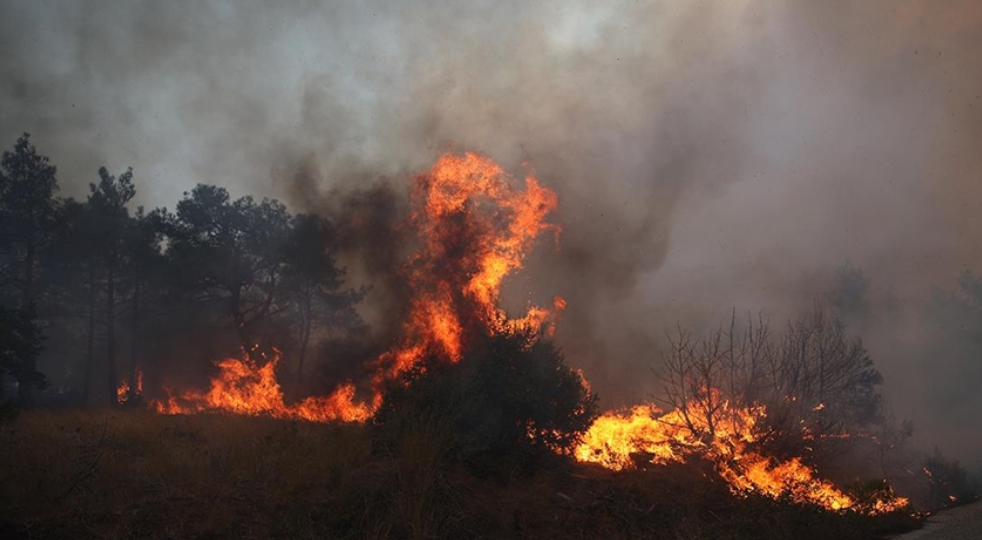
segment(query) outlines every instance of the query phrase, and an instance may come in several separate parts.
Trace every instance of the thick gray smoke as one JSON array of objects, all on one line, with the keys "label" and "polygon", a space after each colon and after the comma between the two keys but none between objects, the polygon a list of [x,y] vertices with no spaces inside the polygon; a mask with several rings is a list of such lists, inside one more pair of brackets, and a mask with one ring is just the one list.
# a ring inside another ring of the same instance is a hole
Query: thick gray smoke
[{"label": "thick gray smoke", "polygon": [[[8,147],[23,130],[58,164],[65,193],[80,196],[100,165],[135,168],[141,204],[170,206],[197,181],[227,186],[236,194],[282,197],[296,210],[323,211],[334,194],[425,169],[441,150],[479,150],[520,175],[525,161],[560,195],[561,247],[543,241],[525,273],[509,284],[508,301],[514,308],[562,294],[569,302],[558,337],[572,363],[582,365],[609,406],[641,399],[655,387],[647,367],[655,362],[663,330],[677,322],[713,325],[731,309],[767,309],[775,324],[829,289],[834,268],[847,261],[873,279],[873,306],[889,297],[900,298],[908,314],[870,328],[869,342],[898,416],[912,418],[924,440],[936,440],[963,458],[982,445],[982,397],[937,401],[958,378],[981,377],[977,358],[915,358],[910,353],[920,305],[933,285],[952,289],[961,270],[982,268],[982,96],[982,11],[975,0],[792,1],[432,2],[44,2],[4,0],[0,6],[0,137]],[[923,377],[935,362],[949,378]]]}]

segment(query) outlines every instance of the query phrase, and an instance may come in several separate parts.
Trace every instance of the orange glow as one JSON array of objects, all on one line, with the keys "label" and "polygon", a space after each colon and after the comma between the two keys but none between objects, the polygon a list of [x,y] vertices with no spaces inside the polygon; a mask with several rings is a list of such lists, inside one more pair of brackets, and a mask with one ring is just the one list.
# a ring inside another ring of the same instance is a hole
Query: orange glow
[{"label": "orange glow", "polygon": [[710,416],[695,408],[687,411],[674,410],[666,414],[651,404],[639,405],[625,411],[604,413],[588,430],[574,454],[579,461],[596,463],[613,470],[630,470],[645,462],[656,465],[683,461],[688,457],[702,457],[713,463],[718,473],[727,482],[734,495],[757,493],[773,498],[788,497],[797,502],[815,504],[830,510],[852,509],[872,514],[888,512],[902,508],[909,502],[900,496],[878,501],[871,506],[859,507],[855,501],[832,484],[818,477],[816,471],[797,458],[781,461],[762,455],[752,445],[759,439],[760,423],[767,416],[763,406],[743,408],[730,407],[729,402],[714,400],[722,405]]}]

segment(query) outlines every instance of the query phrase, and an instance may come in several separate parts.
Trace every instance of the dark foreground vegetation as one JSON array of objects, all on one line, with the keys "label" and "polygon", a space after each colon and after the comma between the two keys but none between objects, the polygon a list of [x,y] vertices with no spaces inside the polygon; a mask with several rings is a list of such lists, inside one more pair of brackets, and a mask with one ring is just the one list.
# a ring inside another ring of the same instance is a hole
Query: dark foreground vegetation
[{"label": "dark foreground vegetation", "polygon": [[445,455],[451,433],[436,424],[402,432],[394,442],[384,428],[371,425],[333,426],[221,415],[162,416],[143,411],[32,411],[1,428],[5,456],[0,465],[0,484],[5,502],[0,515],[0,536],[7,538],[575,538],[740,539],[863,539],[918,526],[909,515],[870,517],[832,513],[763,498],[732,498],[723,482],[697,462],[620,474],[559,459],[540,462],[532,471],[502,466],[481,471]]}]

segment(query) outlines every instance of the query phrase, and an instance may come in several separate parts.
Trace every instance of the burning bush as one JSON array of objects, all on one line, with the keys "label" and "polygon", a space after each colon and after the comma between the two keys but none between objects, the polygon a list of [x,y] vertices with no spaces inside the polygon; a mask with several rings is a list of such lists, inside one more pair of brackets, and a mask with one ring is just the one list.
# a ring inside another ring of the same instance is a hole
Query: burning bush
[{"label": "burning bush", "polygon": [[375,419],[385,438],[434,424],[444,427],[449,436],[447,451],[454,458],[483,469],[496,461],[528,464],[543,456],[569,452],[596,417],[597,402],[579,372],[569,367],[557,347],[527,327],[484,335],[458,363],[448,363],[440,360],[438,356],[430,356],[393,385]]},{"label": "burning bush", "polygon": [[778,341],[771,338],[766,322],[750,322],[740,336],[734,319],[729,327],[698,338],[680,328],[670,340],[671,348],[664,358],[664,399],[673,409],[664,413],[652,404],[641,404],[628,411],[607,412],[593,424],[576,451],[576,458],[615,470],[634,469],[645,464],[681,463],[693,457],[708,460],[736,495],[762,494],[769,497],[817,505],[832,510],[850,509],[871,515],[907,509],[907,498],[897,497],[881,478],[877,489],[849,494],[819,476],[814,466],[822,454],[830,454],[838,442],[850,439],[850,429],[866,426],[877,414],[880,402],[876,387],[881,378],[858,340],[847,340],[842,323],[819,308],[810,316],[790,324]]},{"label": "burning bush", "polygon": [[762,437],[760,441],[772,455],[783,458],[799,456],[806,452],[818,458],[837,453],[852,434],[882,420],[881,399],[878,389],[882,379],[860,340],[850,338],[838,317],[818,305],[811,314],[789,322],[784,333],[774,336],[765,320],[749,320],[741,331],[734,316],[728,328],[719,328],[703,336],[696,336],[680,328],[676,334],[669,337],[670,349],[663,359],[662,377],[665,389],[663,401],[678,411],[689,428],[693,427],[689,416],[704,417],[708,439],[716,439],[715,429],[728,405],[747,409],[758,404],[765,405],[768,413],[760,418]]}]

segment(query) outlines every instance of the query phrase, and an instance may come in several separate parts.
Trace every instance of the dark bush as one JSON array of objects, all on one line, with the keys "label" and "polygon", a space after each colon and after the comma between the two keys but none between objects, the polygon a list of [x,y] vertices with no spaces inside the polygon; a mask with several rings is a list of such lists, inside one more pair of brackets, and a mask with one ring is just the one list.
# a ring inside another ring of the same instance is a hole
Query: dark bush
[{"label": "dark bush", "polygon": [[556,346],[533,331],[525,329],[480,337],[458,363],[451,363],[431,355],[391,388],[375,420],[384,439],[394,439],[407,431],[437,425],[443,430],[448,456],[462,461],[477,471],[494,472],[507,463],[506,467],[531,464],[546,456],[569,451],[596,416],[596,397],[591,395],[580,374],[568,366]]}]

